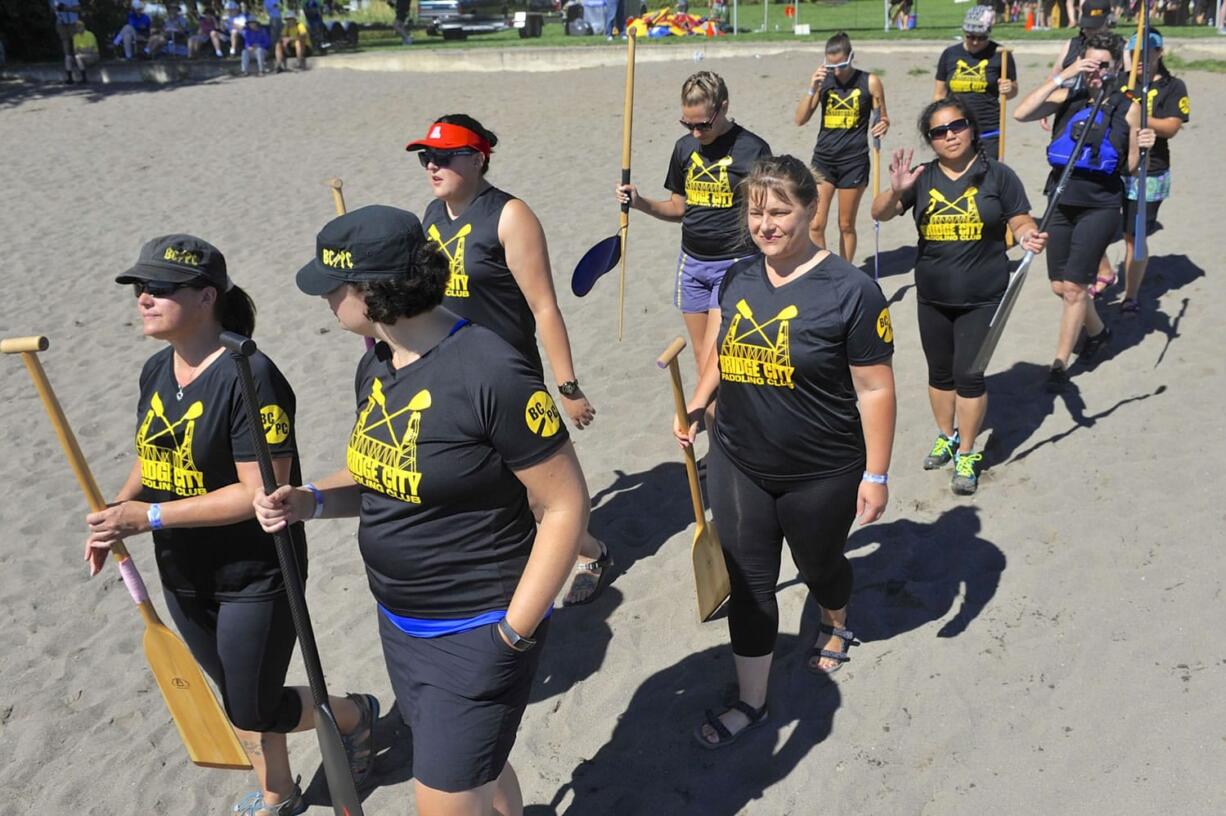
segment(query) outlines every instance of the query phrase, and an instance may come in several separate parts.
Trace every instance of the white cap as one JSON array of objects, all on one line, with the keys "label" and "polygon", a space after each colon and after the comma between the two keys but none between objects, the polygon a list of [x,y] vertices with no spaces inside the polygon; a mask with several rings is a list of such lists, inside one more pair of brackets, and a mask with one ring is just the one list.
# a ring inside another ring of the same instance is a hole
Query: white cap
[{"label": "white cap", "polygon": [[135,11],[141,11],[143,8],[143,4],[142,0],[132,0],[131,4],[131,8]]}]

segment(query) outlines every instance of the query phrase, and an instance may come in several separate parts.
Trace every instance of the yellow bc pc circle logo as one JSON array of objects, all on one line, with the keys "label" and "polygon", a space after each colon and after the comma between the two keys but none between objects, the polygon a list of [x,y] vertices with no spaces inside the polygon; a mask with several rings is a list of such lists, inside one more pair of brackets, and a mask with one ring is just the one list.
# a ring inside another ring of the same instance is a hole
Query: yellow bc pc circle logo
[{"label": "yellow bc pc circle logo", "polygon": [[1190,102],[1188,97],[1184,96],[1179,100],[1178,105],[1180,112],[1185,115],[1190,114]]},{"label": "yellow bc pc circle logo", "polygon": [[279,405],[274,404],[263,406],[260,410],[261,418],[264,432],[267,442],[272,445],[283,443],[288,437],[290,430],[290,423],[288,415]]},{"label": "yellow bc pc circle logo", "polygon": [[876,330],[879,337],[886,343],[892,343],[893,339],[892,326],[888,307],[882,310],[879,315],[876,322]]},{"label": "yellow bc pc circle logo", "polygon": [[531,432],[543,438],[549,438],[556,434],[562,425],[559,413],[550,395],[546,391],[540,390],[532,394],[527,403],[525,414],[525,420],[528,427]]}]

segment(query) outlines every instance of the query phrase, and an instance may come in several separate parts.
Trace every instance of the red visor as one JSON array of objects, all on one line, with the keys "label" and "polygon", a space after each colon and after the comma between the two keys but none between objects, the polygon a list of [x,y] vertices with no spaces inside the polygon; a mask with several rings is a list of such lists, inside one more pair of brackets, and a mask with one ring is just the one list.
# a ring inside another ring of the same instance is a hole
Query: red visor
[{"label": "red visor", "polygon": [[406,150],[411,151],[428,148],[434,149],[453,150],[468,148],[473,149],[488,157],[491,151],[490,145],[482,136],[471,130],[459,125],[444,123],[435,123],[430,126],[428,133],[425,138],[413,141],[406,145]]}]

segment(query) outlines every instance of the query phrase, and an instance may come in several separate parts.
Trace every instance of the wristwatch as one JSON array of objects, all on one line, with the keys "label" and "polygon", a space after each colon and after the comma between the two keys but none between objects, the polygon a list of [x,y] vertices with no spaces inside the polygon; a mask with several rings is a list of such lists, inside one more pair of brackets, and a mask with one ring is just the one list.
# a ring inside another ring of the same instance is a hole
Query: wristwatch
[{"label": "wristwatch", "polygon": [[579,383],[577,379],[572,380],[558,384],[558,390],[561,395],[570,398],[577,396],[580,392]]},{"label": "wristwatch", "polygon": [[499,620],[498,627],[502,634],[508,642],[510,647],[517,652],[527,652],[536,645],[537,640],[519,635],[510,625],[505,618]]}]

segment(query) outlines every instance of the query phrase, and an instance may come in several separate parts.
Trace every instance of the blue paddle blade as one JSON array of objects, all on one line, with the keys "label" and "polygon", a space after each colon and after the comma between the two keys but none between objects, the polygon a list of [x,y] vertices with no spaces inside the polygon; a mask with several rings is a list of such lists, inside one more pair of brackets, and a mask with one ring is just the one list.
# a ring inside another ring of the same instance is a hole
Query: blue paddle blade
[{"label": "blue paddle blade", "polygon": [[583,297],[590,292],[597,280],[615,267],[621,256],[621,239],[619,235],[613,235],[592,247],[580,260],[576,266],[572,276],[572,293],[578,297]]}]

